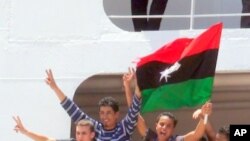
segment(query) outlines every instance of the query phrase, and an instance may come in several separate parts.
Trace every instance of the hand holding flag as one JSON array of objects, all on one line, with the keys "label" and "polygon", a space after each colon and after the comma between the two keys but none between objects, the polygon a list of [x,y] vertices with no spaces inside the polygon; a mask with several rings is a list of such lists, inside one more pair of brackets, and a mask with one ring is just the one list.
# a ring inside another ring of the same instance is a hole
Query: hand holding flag
[{"label": "hand holding flag", "polygon": [[208,119],[208,116],[211,115],[212,111],[212,103],[208,102],[206,102],[202,107],[201,109],[197,109],[193,114],[193,119],[202,118],[204,119],[204,123],[206,124]]}]

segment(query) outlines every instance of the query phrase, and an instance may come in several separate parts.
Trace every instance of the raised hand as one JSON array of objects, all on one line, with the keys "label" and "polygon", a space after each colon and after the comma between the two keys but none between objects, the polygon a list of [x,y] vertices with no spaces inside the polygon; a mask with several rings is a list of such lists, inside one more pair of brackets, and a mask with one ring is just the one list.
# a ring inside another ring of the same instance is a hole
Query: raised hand
[{"label": "raised hand", "polygon": [[128,72],[123,75],[123,83],[124,87],[130,87],[130,86],[132,82],[135,77],[135,70],[133,68],[129,68]]},{"label": "raised hand", "polygon": [[59,99],[61,103],[66,97],[66,96],[62,91],[57,85],[53,76],[53,74],[50,68],[49,70],[48,70],[46,70],[46,72],[47,76],[45,80],[46,84],[50,86],[53,91],[54,89],[54,91]]},{"label": "raised hand", "polygon": [[193,119],[196,119],[202,116],[202,112],[201,109],[197,109],[193,114]]},{"label": "raised hand", "polygon": [[131,89],[131,85],[132,81],[134,78],[134,73],[135,73],[134,69],[130,68],[129,68],[127,73],[124,73],[123,78],[122,76],[124,89],[125,90],[125,94],[128,106],[129,107],[130,107],[132,103],[132,99],[133,95]]},{"label": "raised hand", "polygon": [[46,72],[47,76],[45,80],[46,84],[48,84],[51,88],[52,89],[56,89],[57,87],[55,80],[53,76],[53,74],[51,70],[52,69],[50,69],[46,70]]},{"label": "raised hand", "polygon": [[14,129],[17,133],[20,132],[23,134],[25,134],[27,131],[23,125],[21,119],[20,120],[19,116],[14,117],[13,115],[13,118],[16,123],[15,127],[14,128]]},{"label": "raised hand", "polygon": [[16,125],[14,129],[16,132],[19,132],[25,135],[35,141],[56,141],[55,139],[47,137],[48,136],[41,135],[41,134],[26,130],[22,123],[21,118],[20,120],[19,116],[15,117],[13,115],[13,118],[16,123]]},{"label": "raised hand", "polygon": [[208,115],[210,115],[212,112],[212,103],[208,102],[204,104],[201,109],[201,112],[203,116]]},{"label": "raised hand", "polygon": [[193,114],[193,119],[202,118],[204,118],[205,114],[210,115],[212,111],[212,103],[208,102],[204,104],[201,109],[197,109]]}]

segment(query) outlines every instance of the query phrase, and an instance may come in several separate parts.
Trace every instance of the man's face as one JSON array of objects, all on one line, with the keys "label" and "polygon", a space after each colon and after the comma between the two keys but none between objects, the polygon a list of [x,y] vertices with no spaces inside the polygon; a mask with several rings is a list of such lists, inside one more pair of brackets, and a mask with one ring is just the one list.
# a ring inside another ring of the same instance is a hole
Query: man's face
[{"label": "man's face", "polygon": [[101,106],[100,109],[99,113],[100,119],[104,127],[104,129],[109,130],[115,128],[119,115],[119,112],[114,112],[114,110],[109,106]]},{"label": "man's face", "polygon": [[217,133],[216,136],[216,141],[229,141],[227,137],[223,134]]},{"label": "man's face", "polygon": [[95,136],[95,132],[91,132],[90,127],[88,126],[76,126],[76,140],[79,141],[91,141],[93,140]]},{"label": "man's face", "polygon": [[174,130],[174,123],[172,119],[167,116],[161,116],[159,120],[156,124],[156,130],[158,137],[159,140],[166,140],[170,138],[173,134]]}]

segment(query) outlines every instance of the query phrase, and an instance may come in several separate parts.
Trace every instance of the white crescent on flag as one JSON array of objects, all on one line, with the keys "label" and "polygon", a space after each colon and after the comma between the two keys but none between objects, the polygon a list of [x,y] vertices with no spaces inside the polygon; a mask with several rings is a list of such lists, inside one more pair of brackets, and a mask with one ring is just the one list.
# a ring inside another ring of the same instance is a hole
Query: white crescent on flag
[{"label": "white crescent on flag", "polygon": [[176,71],[180,68],[181,65],[177,62],[175,64],[170,67],[165,69],[165,70],[159,73],[161,74],[160,81],[161,81],[164,76],[167,83],[168,78],[171,77],[170,74]]}]

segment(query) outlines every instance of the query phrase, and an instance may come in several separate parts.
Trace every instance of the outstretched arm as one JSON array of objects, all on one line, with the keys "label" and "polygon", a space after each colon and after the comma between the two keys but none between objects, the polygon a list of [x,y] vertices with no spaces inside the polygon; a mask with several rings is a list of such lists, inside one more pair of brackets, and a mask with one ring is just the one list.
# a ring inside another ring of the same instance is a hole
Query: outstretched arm
[{"label": "outstretched arm", "polygon": [[35,141],[56,141],[56,140],[40,134],[30,131],[27,130],[22,123],[21,118],[20,120],[19,116],[15,117],[13,117],[13,118],[16,123],[16,125],[14,129],[16,132],[19,132],[34,140]]},{"label": "outstretched arm", "polygon": [[[132,97],[133,97],[131,85],[133,80],[135,79],[135,71],[131,68],[129,68],[129,72],[124,74],[123,77],[123,83],[125,91],[126,100],[128,105],[128,107],[130,107],[132,103]],[[138,117],[137,128],[141,136],[145,137],[146,135],[147,127],[144,119],[139,113]],[[136,79],[135,81],[136,85],[135,89],[136,89],[135,93],[140,93],[140,91],[137,85]]]},{"label": "outstretched arm", "polygon": [[134,70],[130,68],[129,67],[129,71],[127,73],[123,74],[123,84],[125,91],[126,100],[128,105],[128,107],[130,107],[132,103],[132,98],[133,96],[131,88],[132,82],[133,81],[135,76],[134,75]]},{"label": "outstretched arm", "polygon": [[53,76],[53,74],[51,70],[51,69],[47,70],[46,71],[47,76],[45,80],[45,81],[56,94],[60,101],[61,103],[64,99],[65,101],[66,96],[65,95],[62,91],[57,85]]},{"label": "outstretched arm", "polygon": [[212,104],[211,103],[207,103],[203,105],[201,109],[202,113],[203,116],[201,117],[199,122],[195,130],[188,133],[189,134],[184,135],[184,140],[187,141],[191,141],[198,140],[202,137],[205,132],[205,128],[207,123],[204,122],[204,118],[203,118],[206,114],[209,115],[211,114],[212,106]]},{"label": "outstretched arm", "polygon": [[209,141],[215,141],[216,139],[216,133],[210,122],[208,121],[205,129],[205,133],[207,136]]},{"label": "outstretched arm", "polygon": [[47,78],[46,77],[45,81],[56,94],[59,99],[62,106],[74,122],[77,122],[82,119],[87,119],[91,120],[94,124],[95,125],[97,125],[97,121],[93,119],[86,114],[82,111],[81,110],[73,101],[66,97],[66,96],[62,91],[57,85],[56,83],[52,72],[50,68],[49,70],[46,70]]},{"label": "outstretched arm", "polygon": [[[205,124],[205,133],[209,141],[215,141],[216,137],[216,133],[212,125],[209,121],[208,119],[206,126]],[[195,119],[199,118],[203,118],[202,111],[201,109],[197,109],[193,114],[193,118]]]}]

